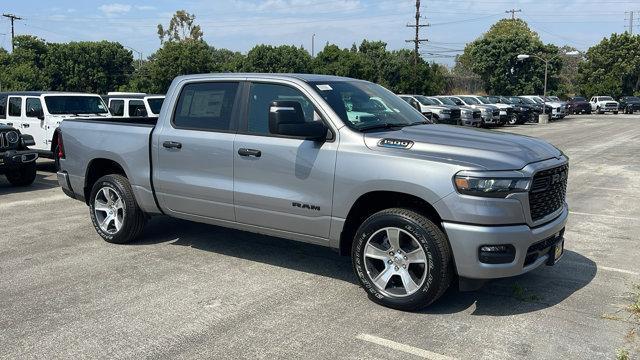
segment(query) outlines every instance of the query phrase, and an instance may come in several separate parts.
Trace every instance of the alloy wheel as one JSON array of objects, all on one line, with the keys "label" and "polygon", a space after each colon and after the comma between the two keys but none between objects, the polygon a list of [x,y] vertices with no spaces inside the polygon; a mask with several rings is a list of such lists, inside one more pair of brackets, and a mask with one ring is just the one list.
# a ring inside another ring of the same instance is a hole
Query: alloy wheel
[{"label": "alloy wheel", "polygon": [[111,187],[106,186],[99,190],[94,199],[94,209],[95,217],[101,230],[109,234],[115,234],[122,228],[124,217],[124,205],[122,200],[118,193]]},{"label": "alloy wheel", "polygon": [[377,231],[370,236],[365,245],[364,256],[365,269],[374,286],[381,292],[391,297],[406,297],[418,291],[423,285],[428,274],[428,261],[425,251],[415,237],[405,230],[394,227],[386,227]]}]

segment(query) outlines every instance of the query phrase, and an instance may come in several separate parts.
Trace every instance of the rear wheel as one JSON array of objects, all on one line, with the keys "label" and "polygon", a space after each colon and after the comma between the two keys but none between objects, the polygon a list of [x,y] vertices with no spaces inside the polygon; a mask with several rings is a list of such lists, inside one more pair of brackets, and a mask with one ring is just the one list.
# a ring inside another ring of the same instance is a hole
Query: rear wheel
[{"label": "rear wheel", "polygon": [[509,119],[508,122],[509,125],[517,125],[518,121],[518,114],[512,113],[514,114],[511,114]]},{"label": "rear wheel", "polygon": [[146,219],[144,214],[137,204],[130,183],[126,177],[119,175],[108,175],[99,179],[93,186],[89,203],[90,207],[90,215],[94,226],[99,235],[107,242],[121,244],[128,243],[136,239],[141,233],[145,223]]},{"label": "rear wheel", "polygon": [[426,217],[407,209],[394,208],[378,212],[367,218],[357,231],[352,248],[352,259],[354,271],[361,285],[373,301],[387,307],[403,310],[415,310],[430,305],[440,297],[450,285],[453,275],[453,268],[450,251],[446,237],[442,230]]},{"label": "rear wheel", "polygon": [[28,186],[32,184],[35,180],[37,171],[35,161],[25,164],[18,169],[7,171],[6,176],[7,180],[14,186]]}]

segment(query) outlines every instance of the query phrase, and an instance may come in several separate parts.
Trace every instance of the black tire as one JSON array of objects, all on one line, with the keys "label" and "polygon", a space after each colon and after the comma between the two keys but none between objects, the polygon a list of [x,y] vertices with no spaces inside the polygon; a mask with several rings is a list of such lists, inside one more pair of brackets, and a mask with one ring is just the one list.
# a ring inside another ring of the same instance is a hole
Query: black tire
[{"label": "black tire", "polygon": [[620,112],[617,111],[613,111],[613,114],[616,115]]},{"label": "black tire", "polygon": [[514,113],[513,115],[512,113],[509,119],[508,122],[509,125],[517,125],[519,121],[518,116],[518,115]]},{"label": "black tire", "polygon": [[29,186],[35,181],[37,172],[36,166],[36,162],[34,161],[30,163],[25,164],[21,167],[17,169],[8,171],[6,175],[7,180],[14,186]]},{"label": "black tire", "polygon": [[[452,258],[448,241],[443,231],[429,219],[411,210],[399,208],[391,208],[373,214],[362,223],[355,236],[351,252],[353,268],[360,284],[367,293],[371,300],[386,307],[407,311],[414,311],[427,306],[431,304],[441,297],[450,285],[454,275]],[[389,227],[397,228],[411,235],[424,252],[428,260],[424,267],[424,281],[414,292],[408,295],[394,296],[380,291],[367,271],[365,263],[365,248],[371,236],[383,229]]]},{"label": "black tire", "polygon": [[[136,201],[130,184],[127,178],[121,175],[107,175],[102,177],[96,182],[92,188],[89,204],[91,220],[98,234],[107,242],[118,244],[124,244],[136,240],[141,233],[146,222],[146,217],[143,211],[139,207]],[[122,226],[118,231],[111,233],[105,231],[99,226],[95,211],[96,197],[101,190],[106,187],[114,191],[122,200],[123,207],[122,214]]]}]

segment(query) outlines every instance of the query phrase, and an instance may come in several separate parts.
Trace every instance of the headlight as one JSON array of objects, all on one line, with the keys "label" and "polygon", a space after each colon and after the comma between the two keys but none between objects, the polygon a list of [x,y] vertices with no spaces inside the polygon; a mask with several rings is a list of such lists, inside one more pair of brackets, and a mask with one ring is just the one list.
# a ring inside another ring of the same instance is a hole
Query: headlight
[{"label": "headlight", "polygon": [[443,112],[441,113],[446,114],[451,114],[451,110],[446,109],[441,111]]},{"label": "headlight", "polygon": [[10,131],[5,134],[6,138],[9,143],[14,144],[18,142],[20,137],[18,133],[15,131]]},{"label": "headlight", "polygon": [[454,182],[457,189],[461,194],[476,196],[498,198],[503,198],[512,193],[524,192],[528,191],[530,185],[531,179],[527,177],[517,177],[518,173],[512,172],[504,173],[505,176],[501,176],[495,172],[486,176],[480,174],[470,175],[471,172],[460,172],[454,178]]}]

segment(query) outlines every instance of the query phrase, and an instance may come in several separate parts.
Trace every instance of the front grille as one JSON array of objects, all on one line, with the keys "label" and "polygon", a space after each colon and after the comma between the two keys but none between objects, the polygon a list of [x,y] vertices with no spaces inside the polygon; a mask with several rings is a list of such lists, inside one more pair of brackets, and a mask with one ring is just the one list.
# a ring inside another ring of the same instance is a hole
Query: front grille
[{"label": "front grille", "polygon": [[507,108],[506,111],[508,117],[509,115],[509,117],[513,114],[514,110],[513,108]]},{"label": "front grille", "polygon": [[5,149],[9,148],[9,143],[6,137],[6,133],[2,132],[4,133],[0,133],[0,149]]},{"label": "front grille", "polygon": [[500,115],[500,110],[493,110],[493,112],[492,113],[494,117],[499,117]]},{"label": "front grille", "polygon": [[615,103],[607,103],[606,102],[605,107],[610,108],[616,108],[617,106],[617,104]]},{"label": "front grille", "polygon": [[479,111],[474,111],[473,114],[473,118],[476,119],[480,119],[481,117],[481,112]]},{"label": "front grille", "polygon": [[553,213],[562,207],[565,201],[568,175],[568,164],[554,168],[541,171],[534,175],[530,192],[529,193],[529,201],[531,217],[533,221],[539,220],[548,215]]},{"label": "front grille", "polygon": [[451,112],[450,116],[452,120],[459,120],[461,116],[461,111],[456,109],[452,109]]}]

